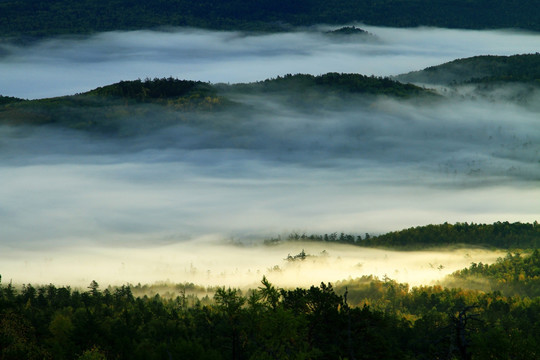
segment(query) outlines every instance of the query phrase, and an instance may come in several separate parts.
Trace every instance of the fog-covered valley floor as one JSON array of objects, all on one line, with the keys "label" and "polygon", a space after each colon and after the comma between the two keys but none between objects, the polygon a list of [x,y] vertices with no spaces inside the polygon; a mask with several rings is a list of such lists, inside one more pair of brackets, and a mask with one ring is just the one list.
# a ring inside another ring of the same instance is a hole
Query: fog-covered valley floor
[{"label": "fog-covered valley floor", "polygon": [[[382,279],[386,277],[412,286],[427,285],[443,280],[446,275],[469,266],[472,261],[492,263],[499,257],[504,257],[504,251],[475,249],[418,251],[401,252],[366,248],[350,245],[309,242],[286,243],[276,246],[241,246],[223,243],[221,238],[206,236],[192,241],[165,245],[108,247],[89,245],[66,246],[60,251],[43,250],[39,252],[22,249],[11,250],[11,258],[2,258],[2,266],[9,270],[6,274],[17,274],[12,278],[24,283],[43,284],[54,283],[85,287],[93,280],[103,285],[142,284],[187,282],[203,286],[231,286],[243,288],[257,288],[263,276],[281,287],[307,287],[325,282],[332,282],[372,275]],[[286,261],[288,255],[295,256],[303,251],[307,256],[305,260]]]},{"label": "fog-covered valley floor", "polygon": [[[285,285],[302,285],[372,274],[417,284],[439,278],[474,261],[491,262],[502,253],[467,250],[446,253],[398,253],[358,248],[321,248],[321,244],[305,244],[305,251],[316,256],[326,249],[331,256],[320,256],[300,265],[283,262],[287,254],[303,250],[297,243],[273,248],[259,246],[265,238],[291,232],[376,234],[429,223],[517,221],[534,222],[540,216],[540,125],[537,93],[525,104],[508,100],[508,96],[481,98],[455,96],[427,102],[376,97],[345,102],[330,99],[310,108],[295,107],[290,98],[299,95],[286,93],[275,95],[239,95],[233,100],[242,105],[211,115],[199,122],[179,124],[141,135],[110,137],[51,127],[0,127],[0,273],[4,281],[73,284],[86,284],[94,278],[101,283],[191,281],[209,285],[250,285],[266,274]],[[314,29],[291,33],[255,36],[237,33],[188,30],[120,32],[99,34],[86,38],[53,39],[25,46],[0,44],[0,94],[25,98],[37,98],[72,94],[121,80],[167,76],[218,83],[256,81],[289,73],[351,72],[381,76],[396,75],[464,57],[489,54],[504,55],[535,52],[540,48],[539,35],[512,31],[470,31],[435,29],[398,29],[367,27],[374,38],[335,40]],[[167,115],[159,106],[145,105],[144,117],[135,119],[130,126],[138,126]],[[244,247],[232,246],[226,242],[245,243]],[[269,271],[276,265],[286,269]]]}]

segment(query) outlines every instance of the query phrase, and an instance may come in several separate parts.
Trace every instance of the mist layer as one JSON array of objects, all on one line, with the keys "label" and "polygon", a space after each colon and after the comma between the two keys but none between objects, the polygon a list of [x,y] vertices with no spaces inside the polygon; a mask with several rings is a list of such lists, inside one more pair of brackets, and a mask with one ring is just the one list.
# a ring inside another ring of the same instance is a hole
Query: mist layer
[{"label": "mist layer", "polygon": [[367,38],[355,37],[337,38],[323,34],[331,27],[316,27],[294,32],[262,35],[233,32],[215,32],[190,29],[182,29],[165,32],[147,31],[115,32],[100,33],[89,37],[66,38],[62,37],[46,40],[24,47],[0,43],[0,94],[30,99],[73,94],[122,80],[173,76],[182,79],[230,83],[257,81],[290,73],[308,73],[316,75],[332,72],[358,73],[367,75],[390,76],[421,69],[456,59],[478,55],[507,55],[536,52],[540,47],[540,37],[534,33],[510,31],[479,31],[426,28],[403,29],[374,27],[358,25],[375,35]]},{"label": "mist layer", "polygon": [[[100,282],[203,281],[203,274],[234,273],[229,264],[238,264],[238,273],[254,273],[248,281],[257,281],[268,268],[279,264],[288,253],[272,254],[266,247],[255,250],[221,249],[224,240],[256,245],[266,238],[290,232],[374,234],[433,223],[516,221],[533,222],[540,216],[540,126],[537,108],[510,101],[505,97],[486,99],[453,97],[431,102],[404,101],[380,97],[354,98],[348,103],[328,96],[319,105],[307,108],[291,104],[291,93],[273,95],[237,94],[234,100],[242,106],[132,137],[109,137],[52,127],[0,127],[0,275],[15,282],[85,282],[99,276]],[[474,54],[526,52],[538,47],[538,37],[522,33],[418,29],[404,30],[369,28],[378,38],[368,41],[331,41],[314,30],[285,34],[250,36],[234,33],[215,33],[186,30],[166,33],[142,32],[100,34],[90,38],[50,40],[24,48],[8,47],[0,62],[1,90],[12,96],[37,97],[70,93],[128,78],[164,76],[231,82],[257,80],[284,73],[342,71],[391,75]],[[358,273],[333,261],[322,265],[317,282],[329,279],[323,272],[344,278],[373,272],[410,282],[417,278],[396,277],[406,268],[365,266]],[[159,120],[168,112],[150,104],[144,116],[127,123],[131,125]],[[360,248],[355,253],[354,265],[363,262]],[[238,254],[254,261],[242,265]],[[197,277],[191,277],[191,265],[197,269]],[[305,271],[298,276],[312,281]]]}]

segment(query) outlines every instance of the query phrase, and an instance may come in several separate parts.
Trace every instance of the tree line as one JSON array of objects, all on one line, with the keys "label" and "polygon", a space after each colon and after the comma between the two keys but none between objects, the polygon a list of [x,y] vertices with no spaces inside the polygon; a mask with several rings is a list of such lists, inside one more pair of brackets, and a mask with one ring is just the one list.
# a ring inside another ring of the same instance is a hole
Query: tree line
[{"label": "tree line", "polygon": [[85,291],[51,285],[35,287],[28,284],[17,290],[12,284],[0,285],[0,359],[234,359],[490,359],[494,358],[533,359],[540,350],[540,297],[505,296],[498,292],[485,293],[472,290],[449,289],[438,286],[423,286],[410,289],[389,279],[367,278],[342,282],[334,288],[329,282],[307,288],[284,289],[276,287],[264,276],[259,287],[248,291],[222,287],[217,288],[210,303],[197,302],[187,305],[182,294],[169,298],[158,296],[134,296],[129,285],[101,290],[94,280]]},{"label": "tree line", "polygon": [[227,30],[278,31],[288,30],[291,26],[307,26],[317,24],[343,24],[357,21],[371,25],[401,27],[432,26],[452,28],[486,29],[501,28],[518,28],[540,31],[540,18],[536,0],[500,0],[496,2],[489,0],[378,0],[337,0],[333,1],[317,0],[262,0],[258,1],[244,0],[199,0],[195,2],[187,0],[160,0],[156,1],[128,0],[115,0],[111,1],[89,0],[72,1],[64,0],[53,0],[38,2],[30,0],[0,0],[0,33],[6,36],[48,36],[62,34],[84,34],[101,31],[142,29],[169,26],[185,26]]},{"label": "tree line", "polygon": [[[287,75],[259,82],[243,84],[212,84],[199,81],[181,80],[172,77],[123,81],[74,95],[34,100],[24,100],[0,96],[0,125],[53,125],[110,135],[121,134],[147,133],[151,130],[179,124],[216,125],[225,127],[222,116],[199,116],[204,114],[209,115],[228,109],[242,110],[251,114],[254,109],[232,100],[231,94],[250,94],[257,93],[262,96],[275,95],[286,97],[288,105],[298,107],[322,107],[339,99],[346,101],[352,96],[375,96],[380,95],[401,98],[432,97],[434,93],[411,84],[404,84],[385,78],[355,74],[328,73],[324,75],[316,76],[303,74]],[[160,108],[147,106],[148,104],[159,105]],[[160,110],[160,116],[155,116],[155,110]]]},{"label": "tree line", "polygon": [[275,245],[285,241],[309,241],[339,243],[370,247],[406,249],[408,250],[421,249],[432,247],[459,246],[479,246],[508,249],[537,249],[540,245],[540,226],[537,221],[530,223],[512,222],[504,221],[491,224],[479,224],[463,222],[452,224],[447,223],[413,227],[406,229],[378,235],[371,235],[367,233],[363,235],[341,233],[311,234],[293,232],[286,237],[274,237],[264,240],[265,245]]},{"label": "tree line", "polygon": [[406,82],[408,81],[433,84],[455,85],[470,84],[482,84],[521,83],[532,85],[540,86],[540,53],[503,56],[486,55],[467,58],[459,59],[440,65],[429,67],[421,71],[417,71],[406,74],[398,75],[396,79]]}]

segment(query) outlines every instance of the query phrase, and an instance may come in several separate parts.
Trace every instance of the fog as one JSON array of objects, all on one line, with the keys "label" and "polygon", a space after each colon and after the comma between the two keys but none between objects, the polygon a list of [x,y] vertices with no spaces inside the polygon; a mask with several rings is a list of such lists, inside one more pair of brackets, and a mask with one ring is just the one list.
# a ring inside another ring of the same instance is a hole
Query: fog
[{"label": "fog", "polygon": [[382,76],[395,75],[439,64],[459,58],[481,55],[507,55],[536,52],[540,47],[540,37],[535,33],[511,31],[488,31],[454,30],[431,28],[403,29],[372,27],[358,24],[371,33],[373,37],[353,37],[339,40],[323,32],[334,28],[322,26],[289,33],[271,34],[247,34],[235,32],[216,32],[191,29],[175,29],[168,31],[141,31],[100,33],[89,37],[55,38],[23,46],[0,42],[0,89],[0,94],[30,99],[66,95],[84,91],[118,81],[149,77],[174,77],[216,83],[252,82],[289,73],[310,73],[315,75],[330,72],[348,72]]},{"label": "fog", "polygon": [[[474,261],[491,262],[501,254],[469,250],[447,253],[400,253],[344,247],[323,248],[323,244],[292,244],[269,248],[260,245],[265,238],[296,232],[374,234],[433,223],[516,221],[532,222],[540,218],[540,126],[537,107],[494,98],[478,99],[455,97],[428,102],[390,100],[386,98],[359,98],[347,103],[328,99],[308,109],[292,106],[289,96],[234,95],[241,106],[187,123],[136,135],[117,138],[51,127],[0,127],[0,273],[4,282],[32,283],[86,284],[94,278],[101,283],[172,281],[194,281],[209,285],[253,285],[264,275],[282,285],[307,285],[370,274],[389,277],[414,284],[439,278]],[[9,54],[0,59],[0,87],[2,94],[27,98],[74,93],[123,79],[163,76],[230,82],[258,80],[285,73],[343,71],[382,75],[401,73],[461,57],[482,54],[508,54],[535,51],[540,46],[538,36],[525,33],[466,31],[435,29],[390,29],[366,27],[377,39],[336,42],[312,29],[297,33],[250,36],[235,33],[202,31],[105,33],[88,38],[48,40],[25,47],[4,46]],[[303,248],[315,256],[327,249],[330,258],[310,258],[301,264],[284,262],[287,253],[296,254]],[[168,116],[166,110],[154,106],[142,123]],[[268,271],[277,264],[283,271]]]},{"label": "fog", "polygon": [[[384,276],[415,286],[432,283],[459,269],[469,266],[472,260],[490,263],[505,254],[501,251],[468,250],[409,252],[398,252],[363,248],[347,245],[315,243],[287,243],[276,246],[239,246],[223,244],[220,238],[206,236],[189,242],[142,248],[107,248],[92,246],[66,247],[62,252],[45,250],[40,252],[20,251],[13,252],[11,258],[3,259],[2,265],[10,270],[4,275],[3,280],[8,282],[10,273],[18,274],[14,278],[21,282],[67,284],[84,288],[94,279],[101,285],[148,284],[156,282],[192,282],[199,285],[210,286],[258,287],[264,274],[275,285],[283,287],[309,286],[339,280],[352,279],[366,275],[374,275],[383,280]],[[303,249],[308,256],[305,260],[287,261],[286,256],[299,254]]]}]

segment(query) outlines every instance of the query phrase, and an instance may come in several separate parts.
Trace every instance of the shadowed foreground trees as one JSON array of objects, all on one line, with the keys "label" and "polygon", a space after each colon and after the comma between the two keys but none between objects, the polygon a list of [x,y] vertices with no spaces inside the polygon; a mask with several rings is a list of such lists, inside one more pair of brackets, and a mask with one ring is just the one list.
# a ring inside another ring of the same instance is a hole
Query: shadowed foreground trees
[{"label": "shadowed foreground trees", "polygon": [[[378,290],[379,298],[369,295],[360,302],[348,303],[346,298],[354,298],[354,289],[346,296],[339,295],[330,284],[294,289],[279,289],[263,278],[261,286],[244,294],[238,289],[218,288],[211,305],[203,305],[200,301],[188,307],[180,296],[174,299],[159,297],[134,297],[129,286],[101,291],[95,282],[84,292],[51,285],[35,288],[29,284],[16,291],[11,285],[0,285],[0,359],[256,359],[484,359],[499,358],[532,359],[540,352],[540,298],[503,297],[500,293],[489,293],[427,286],[409,290],[407,286],[389,280],[381,281],[375,280],[368,286]],[[354,288],[354,280],[347,284]]]}]

